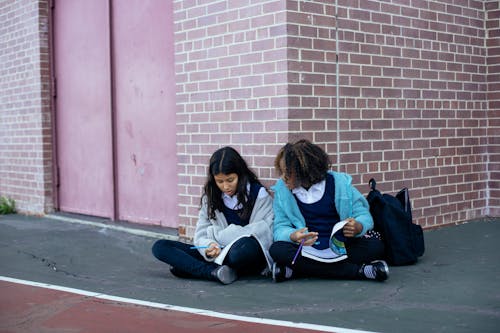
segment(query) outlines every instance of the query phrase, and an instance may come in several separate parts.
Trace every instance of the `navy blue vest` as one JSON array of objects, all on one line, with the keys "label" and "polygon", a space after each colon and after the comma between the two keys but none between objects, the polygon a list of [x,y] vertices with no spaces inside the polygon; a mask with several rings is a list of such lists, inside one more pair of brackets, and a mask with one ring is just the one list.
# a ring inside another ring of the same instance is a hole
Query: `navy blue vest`
[{"label": "navy blue vest", "polygon": [[313,246],[318,249],[324,249],[329,247],[329,239],[334,225],[341,220],[335,206],[335,183],[333,175],[327,174],[324,196],[317,202],[310,204],[303,203],[295,197],[299,208],[306,222],[306,225],[309,231],[318,232],[318,241],[321,243]]},{"label": "navy blue vest", "polygon": [[[240,216],[239,214],[241,213],[242,209],[236,210],[231,209],[224,205],[223,213],[227,221],[228,225],[230,224],[234,224],[238,225],[243,226],[247,225],[249,223],[250,215],[247,219],[243,220]],[[262,186],[258,183],[251,183],[250,188],[250,201],[254,203],[258,195],[259,191]]]}]

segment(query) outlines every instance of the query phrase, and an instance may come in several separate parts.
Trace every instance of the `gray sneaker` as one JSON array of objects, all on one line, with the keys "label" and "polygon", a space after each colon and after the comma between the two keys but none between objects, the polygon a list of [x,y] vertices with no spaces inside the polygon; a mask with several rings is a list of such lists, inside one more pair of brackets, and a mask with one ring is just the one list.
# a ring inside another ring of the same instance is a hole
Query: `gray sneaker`
[{"label": "gray sneaker", "polygon": [[226,265],[223,265],[218,267],[211,272],[212,276],[218,281],[225,285],[233,283],[237,278],[237,275],[235,270],[234,270],[230,267]]}]

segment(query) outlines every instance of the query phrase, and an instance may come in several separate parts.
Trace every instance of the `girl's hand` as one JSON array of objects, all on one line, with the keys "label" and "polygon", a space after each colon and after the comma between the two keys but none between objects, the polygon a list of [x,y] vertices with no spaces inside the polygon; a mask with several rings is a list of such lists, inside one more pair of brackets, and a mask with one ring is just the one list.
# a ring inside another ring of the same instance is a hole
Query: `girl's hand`
[{"label": "girl's hand", "polygon": [[216,257],[221,253],[221,250],[218,244],[214,242],[213,241],[205,251],[206,256],[209,257],[215,258]]},{"label": "girl's hand", "polygon": [[345,220],[349,221],[344,225],[343,229],[343,233],[345,237],[354,237],[360,233],[363,229],[363,226],[353,218],[349,218]]},{"label": "girl's hand", "polygon": [[318,233],[316,232],[308,232],[306,227],[293,232],[290,236],[290,239],[294,242],[300,243],[303,239],[305,240],[303,245],[306,246],[310,246],[314,244],[317,240],[318,238]]}]

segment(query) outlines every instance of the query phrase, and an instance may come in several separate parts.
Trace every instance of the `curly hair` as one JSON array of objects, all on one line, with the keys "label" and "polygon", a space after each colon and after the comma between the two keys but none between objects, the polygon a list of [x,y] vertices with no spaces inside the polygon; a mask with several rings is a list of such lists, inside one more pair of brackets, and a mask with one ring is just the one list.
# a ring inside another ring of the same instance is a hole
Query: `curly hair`
[{"label": "curly hair", "polygon": [[274,161],[274,165],[280,176],[282,176],[286,179],[294,179],[294,186],[301,186],[307,189],[313,185],[325,179],[330,164],[329,157],[323,149],[307,140],[303,139],[293,143],[288,143],[280,149]]},{"label": "curly hair", "polygon": [[215,210],[223,211],[224,205],[222,197],[222,192],[217,185],[214,176],[222,173],[226,175],[233,173],[238,174],[237,196],[238,202],[242,204],[243,208],[239,214],[242,219],[248,219],[251,215],[254,204],[249,195],[247,189],[247,183],[257,183],[261,184],[255,173],[249,169],[248,165],[238,152],[233,148],[228,146],[219,149],[213,153],[210,159],[207,178],[204,188],[202,198],[206,196],[208,200],[208,215],[210,219],[215,219]]}]

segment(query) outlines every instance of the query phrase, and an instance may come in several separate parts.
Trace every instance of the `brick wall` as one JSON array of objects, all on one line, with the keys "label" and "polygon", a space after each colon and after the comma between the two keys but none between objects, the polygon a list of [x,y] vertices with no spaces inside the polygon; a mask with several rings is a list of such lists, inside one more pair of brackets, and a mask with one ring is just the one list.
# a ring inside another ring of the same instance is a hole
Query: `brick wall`
[{"label": "brick wall", "polygon": [[14,1],[2,0],[0,4],[0,146],[0,195],[5,195],[14,199],[19,211],[30,213],[43,213],[53,209],[52,171],[52,129],[50,107],[50,71],[48,39],[48,1],[18,0]]},{"label": "brick wall", "polygon": [[289,140],[293,141],[302,138],[306,138],[320,145],[330,154],[332,162],[336,165],[338,161],[337,156],[338,127],[337,116],[337,75],[338,69],[336,61],[337,52],[336,47],[336,26],[334,2],[324,1],[288,1],[288,30],[289,88]]},{"label": "brick wall", "polygon": [[486,39],[488,72],[487,79],[488,85],[487,89],[488,93],[489,108],[488,123],[488,137],[489,169],[488,186],[489,190],[487,208],[487,215],[494,216],[500,216],[500,1],[485,1],[486,17]]},{"label": "brick wall", "polygon": [[207,2],[175,1],[176,74],[177,90],[177,131],[179,186],[180,236],[192,235],[198,213],[200,196],[207,174],[206,167],[211,154],[220,147],[230,145],[236,148],[265,182],[274,177],[272,173],[273,156],[288,136],[287,61],[286,13],[283,1],[247,1]]},{"label": "brick wall", "polygon": [[488,151],[488,108],[486,78],[487,73],[484,22],[484,1],[339,1],[338,15],[340,137],[340,169],[351,173],[366,193],[366,183],[372,175],[379,180],[381,190],[393,192],[405,186],[411,189],[415,220],[424,227],[456,222],[485,215],[488,201]]},{"label": "brick wall", "polygon": [[[180,171],[183,176],[180,187],[183,212],[181,223],[187,226],[186,234],[192,232],[209,154],[220,145],[231,144],[239,148],[266,181],[273,182],[272,160],[279,146],[289,140],[305,137],[323,146],[331,156],[334,168],[350,173],[362,193],[368,193],[367,183],[370,177],[377,178],[381,191],[394,192],[405,186],[410,188],[413,201],[415,221],[425,227],[454,223],[489,214],[498,215],[498,164],[492,143],[499,139],[492,134],[498,125],[498,110],[487,91],[498,87],[491,83],[496,77],[489,72],[487,59],[493,60],[485,45],[485,6],[494,6],[480,1],[395,1],[342,0],[338,1],[286,1],[286,8],[281,8],[275,1],[249,2],[230,2],[233,8],[226,4],[196,5],[179,0],[176,7],[179,102],[179,153],[181,158]],[[280,51],[275,53],[272,63],[281,64],[286,52],[287,76],[275,75],[279,90],[254,89],[244,82],[262,82],[262,63],[268,50],[269,32],[287,28],[286,44],[279,38]],[[287,101],[276,108],[256,107],[272,93],[288,95]],[[276,135],[264,133],[270,120],[277,124]],[[250,120],[258,120],[250,134],[242,126]],[[231,92],[236,89],[240,94],[234,101]],[[264,49],[250,48],[256,42]]]}]

